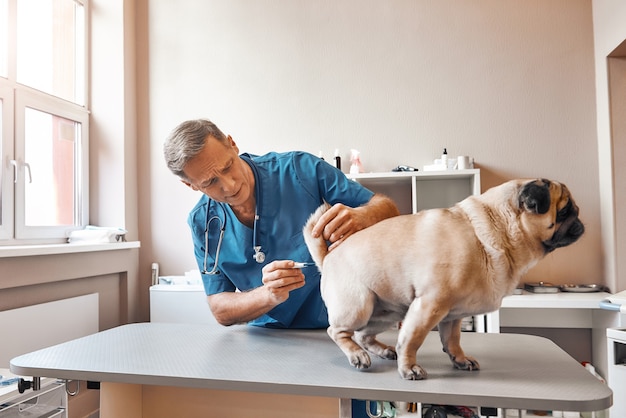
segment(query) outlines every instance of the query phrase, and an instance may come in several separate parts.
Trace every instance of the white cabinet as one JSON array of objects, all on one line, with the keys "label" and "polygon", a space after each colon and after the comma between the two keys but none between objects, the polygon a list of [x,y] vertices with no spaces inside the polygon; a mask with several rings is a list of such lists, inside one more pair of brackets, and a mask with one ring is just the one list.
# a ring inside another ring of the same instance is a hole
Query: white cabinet
[{"label": "white cabinet", "polygon": [[611,418],[623,417],[626,416],[626,400],[623,395],[623,388],[626,387],[626,329],[612,328],[607,329],[608,368],[608,384],[614,392],[613,405],[610,410],[610,414]]},{"label": "white cabinet", "polygon": [[403,214],[415,213],[421,210],[433,208],[449,207],[471,195],[477,195],[481,193],[480,176],[480,169],[470,169],[468,170],[456,170],[425,172],[393,172],[371,173],[347,174],[347,177],[359,182],[372,191],[385,194],[394,200]]}]

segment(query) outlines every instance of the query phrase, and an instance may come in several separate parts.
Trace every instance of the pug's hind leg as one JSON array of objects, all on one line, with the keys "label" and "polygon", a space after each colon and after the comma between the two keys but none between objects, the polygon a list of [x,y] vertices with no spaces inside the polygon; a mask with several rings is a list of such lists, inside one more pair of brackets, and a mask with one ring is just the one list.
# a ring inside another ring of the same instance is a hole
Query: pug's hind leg
[{"label": "pug's hind leg", "polygon": [[360,346],[364,348],[368,351],[384,359],[393,360],[397,360],[397,355],[395,347],[387,345],[381,342],[376,339],[377,332],[373,333],[369,329],[368,332],[355,332],[355,338],[357,342]]},{"label": "pug's hind leg", "polygon": [[439,332],[443,348],[443,351],[447,353],[455,368],[462,370],[466,370],[470,371],[475,370],[479,370],[480,366],[478,362],[475,358],[466,355],[460,345],[461,327],[461,323],[462,319],[439,323]]},{"label": "pug's hind leg", "polygon": [[365,288],[356,288],[349,292],[344,286],[347,280],[329,280],[330,276],[327,276],[325,284],[322,288],[322,293],[328,309],[329,326],[327,330],[328,334],[344,353],[347,357],[351,365],[358,369],[365,369],[371,367],[371,360],[368,354],[353,338],[355,331],[366,327],[374,309],[375,296]]},{"label": "pug's hind leg", "polygon": [[368,369],[371,365],[371,360],[367,352],[352,339],[354,332],[351,330],[343,328],[335,327],[331,325],[327,330],[328,334],[344,353],[347,357],[351,365],[358,369]]}]

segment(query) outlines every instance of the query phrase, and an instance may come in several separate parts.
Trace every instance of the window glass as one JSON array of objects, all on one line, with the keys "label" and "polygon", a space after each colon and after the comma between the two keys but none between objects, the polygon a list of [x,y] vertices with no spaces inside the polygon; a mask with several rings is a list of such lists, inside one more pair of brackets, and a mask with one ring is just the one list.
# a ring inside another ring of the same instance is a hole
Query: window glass
[{"label": "window glass", "polygon": [[80,123],[27,107],[25,111],[25,172],[25,226],[48,226],[73,225],[76,215],[75,192],[74,188],[77,145],[80,141]]},{"label": "window glass", "polygon": [[84,15],[81,4],[73,0],[18,0],[17,5],[17,82],[78,104],[84,105],[85,74]]}]

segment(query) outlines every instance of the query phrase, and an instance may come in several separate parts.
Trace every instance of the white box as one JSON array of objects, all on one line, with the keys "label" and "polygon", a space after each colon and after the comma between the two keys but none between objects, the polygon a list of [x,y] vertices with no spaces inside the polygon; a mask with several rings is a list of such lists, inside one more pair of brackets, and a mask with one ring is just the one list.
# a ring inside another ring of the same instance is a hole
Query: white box
[{"label": "white box", "polygon": [[216,323],[207,301],[207,297],[203,285],[187,284],[158,284],[150,287],[150,322],[157,322],[180,323]]}]

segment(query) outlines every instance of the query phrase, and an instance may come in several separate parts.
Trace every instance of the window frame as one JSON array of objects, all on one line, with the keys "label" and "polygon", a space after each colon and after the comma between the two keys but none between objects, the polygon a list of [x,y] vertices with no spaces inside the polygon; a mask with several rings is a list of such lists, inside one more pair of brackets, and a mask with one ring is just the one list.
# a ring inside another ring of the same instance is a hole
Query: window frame
[{"label": "window frame", "polygon": [[[88,184],[88,142],[89,120],[88,114],[83,107],[52,96],[45,97],[39,92],[19,85],[15,91],[15,141],[14,158],[18,163],[18,175],[14,190],[15,196],[15,223],[14,227],[16,239],[37,239],[60,238],[66,239],[70,231],[82,228],[88,224],[88,187],[83,186]],[[27,108],[33,109],[64,118],[80,123],[80,138],[75,150],[75,171],[74,186],[75,214],[74,225],[44,226],[26,226],[25,221],[25,198],[28,176],[23,163],[28,163],[25,158],[26,129],[25,122],[25,113]]]},{"label": "window frame", "polygon": [[2,111],[0,115],[1,119],[0,124],[1,128],[0,147],[2,151],[2,172],[0,176],[1,181],[0,188],[0,214],[1,218],[0,227],[0,240],[8,240],[14,237],[14,177],[15,169],[11,162],[11,158],[14,154],[14,91],[2,77],[0,77],[0,99],[2,102]]},{"label": "window frame", "polygon": [[[0,125],[2,129],[1,133],[2,171],[0,188],[0,202],[2,206],[0,225],[0,247],[10,245],[49,244],[67,243],[67,237],[72,230],[81,229],[89,224],[89,127],[90,113],[87,105],[80,105],[20,84],[16,80],[16,60],[17,56],[15,36],[16,6],[16,0],[8,0],[7,9],[7,79],[0,75],[0,98],[3,102]],[[80,142],[75,150],[74,207],[74,225],[42,226],[25,226],[25,191],[27,176],[24,169],[25,132],[26,134],[25,119],[26,107],[80,123]],[[81,42],[84,49],[84,74],[79,74],[85,84],[83,88],[83,103],[89,103],[90,92],[89,77],[89,51],[90,12],[88,0],[67,0],[82,5],[84,14],[84,33]]]}]

